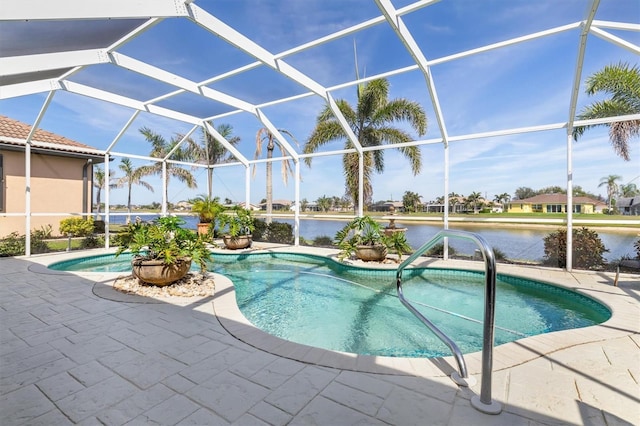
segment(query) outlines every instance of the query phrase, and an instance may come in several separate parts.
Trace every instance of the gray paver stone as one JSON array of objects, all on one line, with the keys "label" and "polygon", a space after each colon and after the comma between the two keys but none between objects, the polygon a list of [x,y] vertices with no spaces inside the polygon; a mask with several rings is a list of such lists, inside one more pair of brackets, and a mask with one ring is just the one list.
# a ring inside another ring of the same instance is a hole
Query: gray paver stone
[{"label": "gray paver stone", "polygon": [[232,422],[236,420],[253,406],[260,401],[269,393],[268,389],[228,372],[223,372],[190,390],[185,394],[190,398],[207,407],[226,419]]},{"label": "gray paver stone", "polygon": [[376,425],[385,425],[381,421],[322,397],[317,397],[310,403],[294,418],[290,424],[291,426],[298,425],[359,425],[363,426]]},{"label": "gray paver stone", "polygon": [[50,399],[55,402],[56,401],[86,388],[66,371],[63,372],[47,378],[36,383],[39,389]]},{"label": "gray paver stone", "polygon": [[296,414],[327,386],[336,376],[338,372],[333,372],[313,366],[307,366],[286,382],[271,393],[265,400],[267,402],[291,414]]},{"label": "gray paver stone", "polygon": [[178,423],[176,426],[197,426],[210,425],[221,426],[227,425],[231,424],[221,417],[214,413],[204,408],[200,408],[200,409]]},{"label": "gray paver stone", "polygon": [[52,410],[56,407],[48,400],[44,394],[32,384],[0,397],[0,420],[8,425],[15,425],[29,422],[34,419]]},{"label": "gray paver stone", "polygon": [[114,376],[82,391],[64,398],[57,402],[58,407],[73,421],[77,422],[95,414],[127,398],[136,393],[137,389],[132,384],[120,377]]}]

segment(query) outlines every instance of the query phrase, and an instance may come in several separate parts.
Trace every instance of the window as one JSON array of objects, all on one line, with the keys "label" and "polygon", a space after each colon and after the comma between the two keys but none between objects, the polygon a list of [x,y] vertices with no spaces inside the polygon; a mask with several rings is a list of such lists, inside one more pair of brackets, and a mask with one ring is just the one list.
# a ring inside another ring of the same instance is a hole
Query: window
[{"label": "window", "polygon": [[532,207],[532,211],[535,212],[543,212],[542,204],[533,204]]},{"label": "window", "polygon": [[4,155],[0,154],[0,211],[4,211],[5,210],[4,203],[4,184],[5,180],[4,179],[3,160],[3,156]]},{"label": "window", "polygon": [[579,204],[575,204],[573,207],[573,213],[581,213],[581,207],[583,207]]},{"label": "window", "polygon": [[547,207],[546,212],[549,213],[562,213],[563,211],[563,205],[559,204],[554,205],[552,204],[548,204]]}]

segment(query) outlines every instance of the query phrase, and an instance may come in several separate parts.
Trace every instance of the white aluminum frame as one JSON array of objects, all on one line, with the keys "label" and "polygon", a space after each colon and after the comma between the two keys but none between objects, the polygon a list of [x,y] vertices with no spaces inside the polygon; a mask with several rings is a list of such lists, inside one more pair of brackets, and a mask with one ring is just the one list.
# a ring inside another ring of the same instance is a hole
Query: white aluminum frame
[{"label": "white aluminum frame", "polygon": [[[444,144],[444,227],[448,229],[449,145],[458,141],[566,128],[567,146],[567,220],[568,232],[567,269],[571,270],[572,187],[572,132],[575,125],[597,124],[640,119],[640,114],[587,121],[574,121],[587,39],[590,34],[639,55],[639,46],[612,34],[606,30],[640,31],[640,24],[594,20],[600,0],[592,0],[584,20],[483,46],[443,57],[428,60],[403,20],[403,16],[433,4],[439,0],[421,0],[399,9],[395,8],[390,0],[375,0],[381,15],[279,53],[272,53],[189,0],[110,0],[87,2],[83,0],[66,0],[63,4],[46,0],[19,1],[0,9],[0,21],[103,19],[136,18],[145,22],[105,48],[0,58],[0,77],[13,76],[41,71],[69,68],[68,72],[58,77],[0,86],[0,100],[39,93],[49,93],[25,141],[26,191],[25,214],[26,218],[27,256],[30,252],[29,236],[31,209],[29,193],[31,140],[56,91],[66,91],[131,108],[134,113],[106,150],[96,152],[105,156],[105,168],[108,177],[110,156],[119,156],[164,162],[165,171],[170,155],[163,159],[151,158],[113,151],[116,144],[142,111],[193,125],[191,133],[201,127],[219,139],[239,162],[206,167],[224,167],[241,165],[245,167],[245,200],[250,203],[250,166],[259,162],[292,159],[295,165],[295,209],[294,213],[295,245],[299,243],[300,159],[355,152],[359,154],[360,174],[358,214],[363,215],[363,154],[369,150],[433,144]],[[431,69],[435,65],[576,29],[580,29],[570,106],[566,122],[498,130],[473,134],[449,135]],[[414,141],[400,145],[363,148],[336,105],[332,92],[378,78],[388,77],[418,70],[423,74],[440,132],[440,138]],[[187,19],[256,59],[253,63],[197,82],[120,53],[116,50],[166,18]],[[337,39],[354,34],[377,25],[390,25],[415,62],[413,65],[326,88],[285,61],[287,57]],[[299,153],[282,135],[264,112],[263,108],[303,98],[317,95],[326,102],[342,126],[353,148],[308,154]],[[310,92],[258,104],[253,104],[208,87],[213,83],[260,66],[267,66],[306,88]],[[77,71],[93,65],[107,63],[126,69],[173,86],[175,90],[144,102],[69,80]],[[287,152],[287,156],[266,160],[249,160],[219,134],[209,122],[243,112],[251,114],[272,133]],[[198,117],[156,105],[157,102],[188,92],[230,106],[231,111],[208,117]],[[105,200],[108,221],[109,190],[107,185]],[[166,213],[166,201],[163,194],[163,213]]]}]

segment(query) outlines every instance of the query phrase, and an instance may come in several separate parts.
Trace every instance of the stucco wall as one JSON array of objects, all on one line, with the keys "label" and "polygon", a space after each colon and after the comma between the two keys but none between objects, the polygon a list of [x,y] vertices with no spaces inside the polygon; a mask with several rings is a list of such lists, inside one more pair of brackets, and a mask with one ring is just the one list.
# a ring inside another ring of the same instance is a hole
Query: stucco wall
[{"label": "stucco wall", "polygon": [[[83,170],[86,160],[76,158],[37,154],[33,154],[31,158],[31,213],[83,213]],[[24,153],[20,152],[0,150],[4,158],[5,190],[5,213],[25,213],[25,164]],[[25,217],[0,217],[0,237],[15,231],[21,234],[25,234]],[[65,216],[31,216],[31,229],[37,229],[48,224],[52,226],[54,235],[58,234],[60,221]],[[86,210],[91,212],[91,180],[89,180],[87,190],[87,203]],[[89,179],[91,174],[89,169]]]}]

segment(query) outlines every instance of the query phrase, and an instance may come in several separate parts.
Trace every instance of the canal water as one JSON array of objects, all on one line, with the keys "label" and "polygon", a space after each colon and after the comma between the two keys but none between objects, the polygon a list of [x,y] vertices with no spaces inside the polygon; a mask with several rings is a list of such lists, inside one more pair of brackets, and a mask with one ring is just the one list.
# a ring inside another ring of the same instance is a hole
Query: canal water
[{"label": "canal water", "polygon": [[[502,226],[495,225],[484,227],[478,224],[468,225],[452,221],[449,228],[473,232],[482,236],[493,248],[497,248],[511,260],[541,261],[544,256],[544,245],[543,238],[556,229],[547,227]],[[619,259],[623,256],[636,257],[633,245],[638,238],[639,231],[623,231],[604,228],[594,228],[609,251],[603,255],[608,262]],[[333,239],[337,231],[345,225],[347,221],[333,220],[314,220],[300,219],[300,235],[306,240],[312,240],[320,236],[327,236]],[[414,222],[406,223],[396,221],[396,227],[407,227],[407,240],[414,249],[429,241],[435,234],[442,229],[440,225]],[[473,254],[475,247],[473,243],[464,240],[450,239],[450,245],[454,247],[457,253]],[[183,216],[189,228],[196,229],[197,217],[191,216]],[[119,215],[112,215],[110,223],[124,223],[127,217]],[[293,224],[293,219],[273,219],[277,221]],[[150,220],[158,216],[142,216],[142,220]],[[132,220],[136,217],[132,215]]]}]

